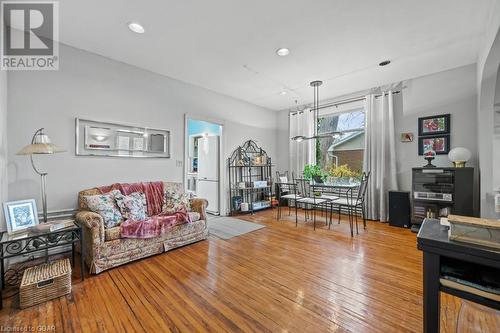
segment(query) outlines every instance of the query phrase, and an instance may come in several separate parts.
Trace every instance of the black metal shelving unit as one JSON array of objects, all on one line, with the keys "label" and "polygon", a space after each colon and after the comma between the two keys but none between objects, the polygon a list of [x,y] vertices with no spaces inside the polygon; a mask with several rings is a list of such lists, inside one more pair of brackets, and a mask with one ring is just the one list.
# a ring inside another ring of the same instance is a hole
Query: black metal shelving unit
[{"label": "black metal shelving unit", "polygon": [[[235,149],[228,160],[229,175],[230,209],[230,215],[234,215],[248,213],[252,214],[256,211],[272,207],[272,164],[271,159],[264,150],[260,147],[252,140],[248,140],[241,146]],[[241,211],[241,203],[248,203],[249,207],[248,211]]]}]

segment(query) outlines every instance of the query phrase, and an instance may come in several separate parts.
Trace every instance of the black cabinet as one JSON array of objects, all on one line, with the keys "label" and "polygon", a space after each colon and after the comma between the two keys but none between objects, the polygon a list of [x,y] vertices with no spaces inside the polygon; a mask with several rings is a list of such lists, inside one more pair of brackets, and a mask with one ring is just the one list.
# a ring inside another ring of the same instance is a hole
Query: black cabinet
[{"label": "black cabinet", "polygon": [[425,218],[437,218],[451,214],[469,216],[474,216],[474,168],[465,167],[467,168],[412,168],[412,225],[418,227]]}]

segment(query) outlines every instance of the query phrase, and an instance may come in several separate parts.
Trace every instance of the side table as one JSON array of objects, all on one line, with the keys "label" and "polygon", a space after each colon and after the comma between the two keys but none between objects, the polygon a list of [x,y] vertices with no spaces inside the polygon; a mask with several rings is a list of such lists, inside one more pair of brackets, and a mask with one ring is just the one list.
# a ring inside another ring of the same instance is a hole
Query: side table
[{"label": "side table", "polygon": [[[1,233],[0,238],[0,280],[1,284],[0,293],[0,310],[3,306],[2,291],[6,286],[5,273],[5,259],[23,256],[30,254],[41,254],[37,258],[44,258],[47,263],[49,260],[49,256],[54,255],[63,254],[71,252],[71,263],[74,268],[75,262],[75,247],[79,242],[81,251],[80,266],[80,272],[81,280],[84,281],[84,244],[83,240],[82,227],[74,221],[69,225],[57,231],[37,233],[29,232],[17,234],[9,234],[6,232]],[[71,249],[49,254],[49,250],[55,248],[60,248],[71,245]],[[14,284],[18,281],[14,281]]]}]

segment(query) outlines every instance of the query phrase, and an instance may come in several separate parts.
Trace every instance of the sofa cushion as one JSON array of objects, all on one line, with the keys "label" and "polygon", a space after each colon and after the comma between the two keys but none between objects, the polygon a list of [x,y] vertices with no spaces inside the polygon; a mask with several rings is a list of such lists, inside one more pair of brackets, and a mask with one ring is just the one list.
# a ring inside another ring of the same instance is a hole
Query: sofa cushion
[{"label": "sofa cushion", "polygon": [[188,214],[190,218],[191,222],[193,222],[197,221],[201,219],[201,217],[200,213],[196,212],[188,212]]},{"label": "sofa cushion", "polygon": [[[121,238],[121,227],[119,226],[115,226],[117,227],[108,228],[104,230],[105,234],[105,241],[109,241],[116,240]],[[201,218],[199,213],[197,212],[188,212],[189,217],[190,215],[191,222],[196,222],[200,220]]]},{"label": "sofa cushion", "polygon": [[105,229],[105,241],[110,241],[114,240],[119,239],[121,238],[120,229],[121,229],[119,225],[115,227]]},{"label": "sofa cushion", "polygon": [[117,204],[124,219],[130,219],[134,220],[139,221],[146,219],[146,198],[144,193],[140,192],[134,192],[128,195],[123,195],[119,190],[114,190],[109,193],[113,194]]},{"label": "sofa cushion", "polygon": [[199,233],[203,233],[207,228],[204,220],[200,220],[195,222],[182,224],[172,227],[169,231],[158,237],[146,239],[141,239],[123,238],[111,240],[104,243],[99,252],[99,258],[106,258],[107,261],[119,261],[124,257],[128,258],[136,256],[140,253],[146,254],[150,251],[149,255],[159,252],[152,250],[158,246],[163,249],[165,242],[174,241],[179,242],[179,241],[192,239],[194,234]]},{"label": "sofa cushion", "polygon": [[166,194],[165,200],[165,204],[163,212],[168,214],[172,214],[179,211],[185,211],[187,212],[191,210],[190,199],[190,194],[174,191],[168,191],[167,189]]},{"label": "sofa cushion", "polygon": [[123,220],[122,215],[115,201],[113,194],[101,194],[95,195],[84,196],[87,205],[90,210],[102,216],[103,218],[105,228],[110,228],[119,225]]}]

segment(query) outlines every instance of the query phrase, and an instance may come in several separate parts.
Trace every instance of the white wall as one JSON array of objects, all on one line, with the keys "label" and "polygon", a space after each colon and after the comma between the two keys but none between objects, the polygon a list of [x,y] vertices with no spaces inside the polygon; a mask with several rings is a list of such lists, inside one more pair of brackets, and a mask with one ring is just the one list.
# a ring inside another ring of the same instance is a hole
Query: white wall
[{"label": "white wall", "polygon": [[[451,113],[451,148],[460,146],[468,148],[472,153],[472,157],[467,166],[478,167],[476,124],[476,68],[474,64],[405,81],[406,88],[403,93],[403,105],[395,116],[398,180],[401,190],[411,191],[411,168],[422,166],[427,163],[418,153],[418,117]],[[432,163],[437,166],[452,166],[446,155],[438,155]],[[399,137],[401,132],[413,132],[415,137],[414,141],[410,143],[401,143]]]},{"label": "white wall", "polygon": [[[7,142],[7,71],[0,71],[0,205],[7,200],[8,191],[7,188]],[[0,231],[6,230],[5,225],[3,213],[3,207],[0,207]]]},{"label": "white wall", "polygon": [[[60,71],[41,71],[13,72],[9,74],[8,101],[9,199],[36,198],[39,206],[40,181],[34,173],[26,156],[16,156],[16,152],[29,142],[34,131],[43,126],[53,142],[66,148],[68,152],[49,156],[36,156],[37,163],[48,173],[48,211],[76,208],[77,192],[83,189],[115,182],[129,182],[155,180],[183,181],[183,166],[176,166],[176,161],[182,161],[184,154],[184,114],[197,115],[225,121],[225,158],[236,147],[248,139],[255,139],[272,157],[276,156],[276,116],[274,112],[201,88],[61,44],[60,51]],[[75,117],[164,128],[171,130],[172,146],[171,159],[147,159],[92,157],[75,157]]]},{"label": "white wall", "polygon": [[477,71],[477,87],[478,101],[477,106],[478,128],[478,144],[481,186],[480,196],[481,208],[481,216],[486,217],[494,217],[493,189],[496,185],[494,183],[495,176],[499,171],[494,168],[494,162],[493,158],[494,154],[494,108],[495,94],[499,64],[500,64],[500,0],[495,0],[490,11],[490,16],[487,21],[483,40],[478,54]]},{"label": "white wall", "polygon": [[497,78],[495,94],[494,105],[494,129],[493,152],[493,156],[492,169],[497,171],[493,173],[493,189],[500,189],[500,67],[497,73]]}]

